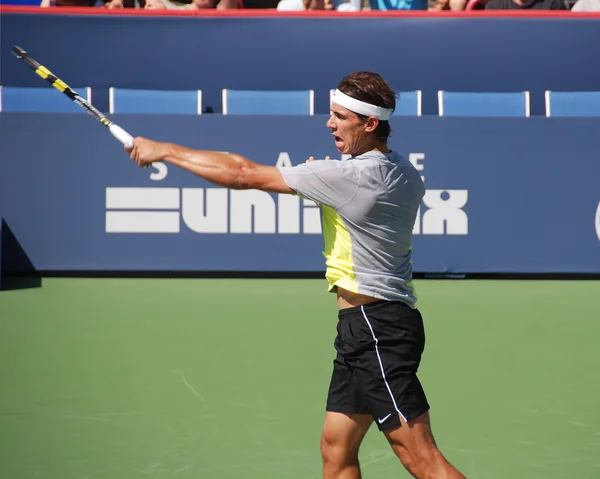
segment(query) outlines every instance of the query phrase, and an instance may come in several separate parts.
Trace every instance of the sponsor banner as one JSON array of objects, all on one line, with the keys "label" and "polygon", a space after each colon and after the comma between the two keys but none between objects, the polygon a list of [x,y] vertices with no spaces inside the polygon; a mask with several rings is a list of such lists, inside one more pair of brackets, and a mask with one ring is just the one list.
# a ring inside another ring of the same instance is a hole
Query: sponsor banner
[{"label": "sponsor banner", "polygon": [[[85,116],[3,113],[0,135],[0,211],[37,270],[128,271],[323,271],[320,211],[316,204],[291,195],[271,194],[255,190],[231,190],[216,186],[172,165],[158,164],[156,169],[139,169],[107,131]],[[390,146],[404,155],[418,168],[427,188],[414,228],[414,269],[421,273],[600,273],[600,145],[594,140],[600,119],[471,119],[423,117],[394,119]],[[310,156],[340,158],[333,145],[324,114],[311,117],[225,117],[218,115],[195,117],[116,115],[115,120],[133,133],[194,148],[236,152],[262,164],[287,166],[302,163]]]}]

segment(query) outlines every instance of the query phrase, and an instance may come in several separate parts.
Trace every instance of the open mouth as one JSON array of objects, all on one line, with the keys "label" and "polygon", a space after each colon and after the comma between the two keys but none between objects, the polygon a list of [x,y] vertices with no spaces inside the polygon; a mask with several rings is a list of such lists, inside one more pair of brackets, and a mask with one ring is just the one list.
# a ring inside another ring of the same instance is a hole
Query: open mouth
[{"label": "open mouth", "polygon": [[338,136],[334,135],[334,139],[336,147],[340,147],[343,143],[343,140]]}]

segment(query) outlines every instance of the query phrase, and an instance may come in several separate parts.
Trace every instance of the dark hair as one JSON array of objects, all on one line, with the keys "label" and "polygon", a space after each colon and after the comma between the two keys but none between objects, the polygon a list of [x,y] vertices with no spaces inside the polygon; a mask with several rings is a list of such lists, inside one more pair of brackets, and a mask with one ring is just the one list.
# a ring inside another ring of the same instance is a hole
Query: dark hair
[{"label": "dark hair", "polygon": [[[361,71],[348,74],[339,84],[337,88],[345,94],[361,101],[385,108],[395,110],[397,94],[379,74],[367,71]],[[380,120],[375,132],[376,137],[381,140],[386,141],[391,134],[391,128],[388,121],[384,121]],[[366,120],[367,116],[359,114],[356,115],[361,119]]]}]

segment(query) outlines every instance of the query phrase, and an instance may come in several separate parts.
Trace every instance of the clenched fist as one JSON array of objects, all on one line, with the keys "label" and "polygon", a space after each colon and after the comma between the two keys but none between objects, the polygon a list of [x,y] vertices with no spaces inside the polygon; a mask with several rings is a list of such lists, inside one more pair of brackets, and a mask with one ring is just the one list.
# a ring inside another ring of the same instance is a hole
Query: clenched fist
[{"label": "clenched fist", "polygon": [[152,163],[162,161],[168,153],[170,144],[166,143],[158,142],[141,137],[138,137],[134,139],[132,148],[125,148],[128,153],[130,153],[130,157],[135,161],[138,166],[143,167],[150,165]]}]

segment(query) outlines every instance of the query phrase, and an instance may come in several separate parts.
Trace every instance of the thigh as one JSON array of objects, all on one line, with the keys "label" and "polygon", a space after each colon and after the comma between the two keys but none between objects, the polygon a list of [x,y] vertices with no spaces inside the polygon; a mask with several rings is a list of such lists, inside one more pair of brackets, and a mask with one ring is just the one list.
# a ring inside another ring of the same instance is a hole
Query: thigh
[{"label": "thigh", "polygon": [[426,412],[407,422],[402,419],[399,427],[384,431],[387,440],[394,449],[398,446],[403,448],[413,455],[419,451],[428,450],[436,447],[431,427],[429,412]]},{"label": "thigh", "polygon": [[342,354],[338,352],[337,356],[333,363],[333,369],[327,397],[326,410],[328,412],[351,414],[366,414],[369,412],[366,406],[362,395],[358,388],[355,372],[350,366]]},{"label": "thigh", "polygon": [[328,411],[326,414],[323,429],[322,440],[327,446],[332,447],[338,450],[338,454],[347,457],[345,458],[357,456],[360,445],[371,425],[373,420],[370,414],[350,414]]},{"label": "thigh", "polygon": [[464,475],[455,468],[444,456],[437,447],[432,431],[430,421],[430,414],[426,412],[407,422],[402,421],[401,426],[385,431],[384,433],[394,452],[399,457],[406,468],[414,477],[441,477],[449,479],[466,479]]},{"label": "thigh", "polygon": [[465,479],[463,475],[451,475],[447,474],[452,468],[438,449],[432,433],[429,413],[427,412],[407,422],[402,421],[399,427],[384,431],[385,436],[394,452],[400,459],[404,465],[414,477],[448,477]]},{"label": "thigh", "polygon": [[[344,319],[338,321],[337,328],[337,335],[335,339],[334,346],[337,353],[335,360],[333,362],[333,369],[327,398],[326,411],[349,414],[366,414],[369,412],[364,401],[364,396],[359,388],[355,369],[351,366],[353,356],[356,354],[356,345],[350,329],[350,322]],[[344,317],[345,313],[340,315]]]},{"label": "thigh", "polygon": [[420,313],[405,305],[391,303],[370,308],[366,305],[361,312],[362,329],[370,338],[370,347],[365,347],[361,354],[352,360],[351,365],[368,411],[373,415],[379,429],[383,431],[398,427],[402,420],[406,422],[416,418],[428,410],[429,406],[426,396],[418,378],[417,373],[425,343],[424,329]]}]

